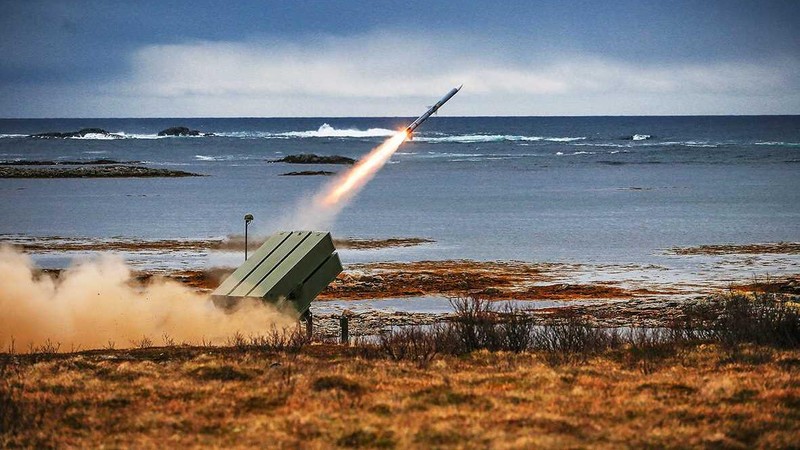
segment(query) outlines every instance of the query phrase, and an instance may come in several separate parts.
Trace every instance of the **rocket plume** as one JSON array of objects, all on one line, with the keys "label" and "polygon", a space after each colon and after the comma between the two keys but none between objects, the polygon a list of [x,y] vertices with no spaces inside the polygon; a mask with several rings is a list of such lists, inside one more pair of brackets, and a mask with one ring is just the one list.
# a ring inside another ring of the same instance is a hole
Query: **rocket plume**
[{"label": "rocket plume", "polygon": [[407,131],[400,131],[379,146],[374,149],[364,158],[342,176],[329,185],[316,199],[323,206],[330,206],[335,205],[341,201],[349,199],[363,187],[374,175],[386,163],[408,136]]},{"label": "rocket plume", "polygon": [[[452,89],[443,97],[403,130],[398,132],[392,137],[374,149],[356,165],[328,185],[312,199],[315,208],[308,208],[298,207],[294,214],[288,221],[284,221],[281,225],[287,228],[312,230],[326,228],[330,226],[338,213],[346,204],[385,164],[397,150],[401,144],[411,137],[418,127],[432,115],[437,113],[440,108],[462,89],[462,85]],[[308,205],[304,202],[303,206]]]},{"label": "rocket plume", "polygon": [[315,230],[327,228],[331,226],[336,216],[342,209],[385,164],[398,149],[401,144],[408,138],[409,134],[408,130],[401,130],[374,149],[351,168],[328,184],[311,199],[312,208],[307,207],[309,201],[305,200],[299,204],[291,215],[278,223],[276,229],[292,229]]},{"label": "rocket plume", "polygon": [[415,120],[404,130],[397,133],[391,138],[371,151],[366,157],[350,170],[332,183],[319,195],[315,199],[316,203],[325,208],[331,208],[345,202],[361,189],[390,158],[404,141],[409,138],[416,129],[433,114],[437,113],[439,109],[455,95],[459,92],[463,85],[452,89],[435,104]]}]

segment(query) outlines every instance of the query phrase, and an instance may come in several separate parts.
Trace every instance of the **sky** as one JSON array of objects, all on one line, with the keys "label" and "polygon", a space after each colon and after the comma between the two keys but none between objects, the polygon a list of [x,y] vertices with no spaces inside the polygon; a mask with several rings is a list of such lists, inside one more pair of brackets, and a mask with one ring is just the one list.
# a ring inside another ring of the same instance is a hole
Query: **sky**
[{"label": "sky", "polygon": [[417,1],[201,0],[73,1],[0,0],[0,117],[270,117],[415,116],[457,84],[465,84],[457,100],[442,108],[441,115],[462,116],[522,115],[547,116],[584,115],[800,114],[800,0],[600,1]]}]

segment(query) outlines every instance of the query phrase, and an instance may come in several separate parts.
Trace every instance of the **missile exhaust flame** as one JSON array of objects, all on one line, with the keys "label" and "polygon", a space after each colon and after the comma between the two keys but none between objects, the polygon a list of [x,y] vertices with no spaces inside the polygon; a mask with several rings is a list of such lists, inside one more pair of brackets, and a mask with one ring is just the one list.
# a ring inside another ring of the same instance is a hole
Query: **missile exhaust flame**
[{"label": "missile exhaust flame", "polygon": [[440,107],[452,98],[455,94],[459,92],[463,85],[452,89],[436,103],[404,129],[373,150],[355,166],[338,179],[317,197],[317,202],[324,207],[334,206],[342,201],[350,198],[373,177],[376,172],[386,163],[397,150],[401,144],[411,137],[413,132],[426,120],[433,114],[437,113]]},{"label": "missile exhaust flame", "polygon": [[398,132],[392,137],[374,149],[364,158],[344,174],[341,178],[334,181],[318,198],[318,202],[325,207],[329,207],[349,198],[368,182],[380,168],[382,168],[408,136],[408,132],[404,130]]},{"label": "missile exhaust flame", "polygon": [[349,170],[334,180],[311,200],[316,207],[311,210],[304,208],[299,208],[287,223],[289,228],[304,229],[322,229],[330,226],[338,213],[355,194],[379,171],[406,140],[410,139],[418,127],[433,114],[437,113],[440,107],[458,93],[462,85],[452,89],[434,105],[404,129],[399,131],[373,150]]}]

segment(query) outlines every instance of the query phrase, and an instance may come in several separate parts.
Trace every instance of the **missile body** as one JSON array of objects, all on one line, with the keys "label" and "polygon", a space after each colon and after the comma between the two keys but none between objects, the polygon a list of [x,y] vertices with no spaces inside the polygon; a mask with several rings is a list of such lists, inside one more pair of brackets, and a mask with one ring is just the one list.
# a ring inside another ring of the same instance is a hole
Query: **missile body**
[{"label": "missile body", "polygon": [[420,116],[409,125],[406,129],[406,133],[410,136],[415,131],[417,127],[430,117],[431,115],[436,113],[440,107],[452,98],[455,94],[459,92],[463,85],[459,86],[451,90],[434,105],[428,109],[425,113]]}]

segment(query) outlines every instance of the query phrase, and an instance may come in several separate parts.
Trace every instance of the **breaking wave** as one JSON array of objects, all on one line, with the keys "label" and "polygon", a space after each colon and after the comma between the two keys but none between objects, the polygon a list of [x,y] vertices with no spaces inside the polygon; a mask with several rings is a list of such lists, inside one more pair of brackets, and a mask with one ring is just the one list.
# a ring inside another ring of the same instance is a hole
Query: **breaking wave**
[{"label": "breaking wave", "polygon": [[[333,138],[344,139],[383,138],[393,136],[398,130],[377,127],[365,129],[349,128],[337,128],[327,123],[323,123],[317,130],[284,131],[259,131],[253,130],[210,132],[213,136],[225,138],[246,139],[280,139]],[[571,143],[586,140],[586,136],[533,136],[502,134],[452,134],[434,133],[428,134],[424,132],[414,136],[414,141],[433,144],[442,143],[465,143],[463,144],[502,142],[515,142],[525,145],[532,142],[555,143]],[[70,137],[66,139],[87,140],[104,140],[135,139],[148,140],[173,138],[175,136],[160,136],[156,134],[140,133],[129,133],[122,131],[105,134],[87,134],[83,136]],[[30,136],[23,134],[0,134],[0,138],[25,138]]]},{"label": "breaking wave", "polygon": [[139,134],[131,133],[133,134],[128,134],[124,132],[120,132],[116,133],[113,133],[127,139],[161,139],[170,137],[172,136],[160,136],[156,134]]},{"label": "breaking wave", "polygon": [[415,156],[422,159],[441,158],[473,158],[489,156],[489,155],[482,153],[463,153],[441,152],[428,152],[425,154]]},{"label": "breaking wave", "polygon": [[[751,140],[747,141],[731,140],[700,140],[682,139],[666,140],[653,135],[638,133],[616,137],[501,134],[427,132],[423,129],[419,134],[415,135],[412,142],[431,144],[471,144],[512,143],[518,146],[536,146],[548,144],[560,144],[572,146],[603,147],[623,150],[644,147],[678,147],[713,148],[747,146],[782,147],[800,147],[800,142],[773,140]],[[364,139],[377,140],[394,135],[397,131],[389,128],[375,127],[363,129],[348,127],[338,128],[328,123],[322,123],[317,129],[273,130],[261,130],[215,131],[211,129],[203,130],[218,138],[255,140],[331,139]],[[156,133],[143,132],[138,126],[135,132],[115,131],[106,134],[94,133],[66,138],[67,140],[92,141],[136,140],[155,140],[177,138],[173,136],[160,136]],[[13,140],[31,138],[28,134],[9,132],[0,134],[0,140],[5,139]]]},{"label": "breaking wave", "polygon": [[[170,138],[174,136],[160,136],[156,134],[147,134],[118,132],[106,133],[108,134],[96,133],[88,133],[82,136],[72,136],[58,139],[75,140],[101,140],[105,141],[110,140],[135,139],[142,139],[146,140],[153,139],[161,139]],[[23,134],[0,134],[0,138],[39,138],[38,136],[34,136]]]},{"label": "breaking wave", "polygon": [[771,141],[767,141],[763,142],[755,142],[754,145],[771,146],[779,146],[796,147],[800,146],[800,143],[794,142]]},{"label": "breaking wave", "polygon": [[394,135],[397,131],[383,128],[370,128],[366,130],[362,130],[350,128],[342,129],[338,129],[324,122],[317,130],[275,132],[253,131],[244,131],[215,133],[216,136],[246,139],[279,139],[302,138],[359,138],[386,137]]},{"label": "breaking wave", "polygon": [[639,148],[668,147],[683,147],[706,148],[717,148],[721,146],[742,145],[729,142],[688,141],[670,141],[656,142],[650,141],[644,143],[641,139],[636,142],[631,142],[623,144],[604,142],[581,142],[571,143],[568,145],[579,146],[615,148],[624,148],[628,149]]},{"label": "breaking wave", "polygon": [[327,138],[334,137],[338,138],[351,137],[386,137],[394,135],[398,131],[382,128],[371,128],[366,130],[350,129],[336,129],[325,122],[318,130],[306,131],[295,131],[276,134],[279,136],[308,138]]},{"label": "breaking wave", "polygon": [[206,155],[199,154],[195,154],[194,157],[195,161],[204,162],[232,162],[254,160],[262,160],[263,155],[232,154]]},{"label": "breaking wave", "polygon": [[213,156],[199,155],[195,155],[195,159],[199,160],[200,161],[223,161],[231,159],[229,158],[231,157],[221,156]]},{"label": "breaking wave", "polygon": [[114,133],[107,134],[93,133],[88,133],[82,136],[75,136],[66,138],[66,139],[81,140],[109,140],[124,139],[125,137],[121,135]]},{"label": "breaking wave", "polygon": [[[418,162],[470,162],[493,161],[516,160],[534,158],[546,158],[554,155],[548,152],[536,153],[500,153],[488,152],[484,153],[472,152],[443,152],[429,151],[427,152],[396,153],[393,157],[392,163],[409,162],[417,161]],[[579,154],[594,154],[594,152],[575,152]]]},{"label": "breaking wave", "polygon": [[556,156],[563,156],[584,155],[592,155],[596,154],[596,152],[578,151],[577,151],[569,153],[560,152],[560,151],[555,153]]},{"label": "breaking wave", "polygon": [[602,143],[577,142],[569,145],[578,146],[600,147],[615,148],[630,148],[634,146],[634,144],[624,144],[606,143]]},{"label": "breaking wave", "polygon": [[708,148],[715,148],[725,144],[721,143],[714,143],[702,141],[669,141],[665,142],[649,144],[646,145],[659,146],[683,146],[687,147]]},{"label": "breaking wave", "polygon": [[533,142],[537,141],[556,142],[563,142],[567,143],[586,139],[586,137],[554,137],[532,136],[508,135],[496,135],[471,134],[467,135],[459,135],[432,137],[428,136],[415,136],[413,141],[432,143],[475,143],[498,142],[508,141],[511,142]]},{"label": "breaking wave", "polygon": [[[114,132],[106,134],[92,133],[80,136],[69,137],[65,139],[84,140],[113,140],[126,139],[149,140],[172,138],[176,136],[160,136],[157,134],[131,133],[121,132]],[[188,137],[195,137],[193,136],[185,136]]]}]

